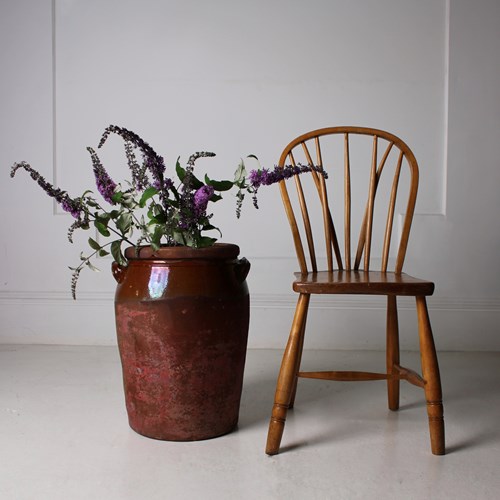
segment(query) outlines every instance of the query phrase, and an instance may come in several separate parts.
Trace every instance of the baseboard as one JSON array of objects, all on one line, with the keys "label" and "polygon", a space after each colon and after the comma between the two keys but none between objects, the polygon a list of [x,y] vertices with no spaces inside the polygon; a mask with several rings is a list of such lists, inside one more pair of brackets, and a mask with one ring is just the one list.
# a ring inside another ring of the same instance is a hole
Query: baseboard
[{"label": "baseboard", "polygon": [[[112,291],[96,292],[79,291],[78,300],[73,301],[68,291],[1,291],[0,296],[0,343],[95,345],[112,345],[116,343]],[[308,349],[359,349],[380,350],[385,348],[385,297],[355,296],[314,296],[311,301],[307,340]],[[438,349],[472,351],[500,350],[500,337],[497,332],[500,321],[500,298],[483,298],[429,297],[428,301],[431,319]],[[297,294],[274,294],[256,293],[251,295],[251,316],[249,342],[250,348],[283,348],[286,342],[297,299]],[[414,299],[404,297],[399,299],[401,348],[413,350],[418,349],[418,336]]]}]

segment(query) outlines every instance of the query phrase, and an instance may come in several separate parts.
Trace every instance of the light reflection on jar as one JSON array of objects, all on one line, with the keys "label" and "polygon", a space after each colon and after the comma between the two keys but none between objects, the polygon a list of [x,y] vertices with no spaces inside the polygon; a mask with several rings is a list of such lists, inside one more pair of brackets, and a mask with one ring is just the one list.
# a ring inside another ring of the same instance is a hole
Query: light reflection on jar
[{"label": "light reflection on jar", "polygon": [[163,267],[152,267],[149,281],[148,285],[148,289],[150,297],[154,299],[159,298],[162,296],[168,284],[169,268]]}]

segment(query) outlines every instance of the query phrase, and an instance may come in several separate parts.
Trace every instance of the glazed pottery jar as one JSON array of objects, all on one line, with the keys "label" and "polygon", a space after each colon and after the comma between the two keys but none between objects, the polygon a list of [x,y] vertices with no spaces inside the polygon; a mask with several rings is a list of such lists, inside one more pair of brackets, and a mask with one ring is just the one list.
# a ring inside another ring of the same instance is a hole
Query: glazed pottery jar
[{"label": "glazed pottery jar", "polygon": [[163,247],[155,252],[149,247],[141,247],[138,253],[134,248],[128,248],[125,254],[129,264],[125,267],[113,263],[113,274],[118,283],[115,298],[116,329],[122,366],[126,405],[130,426],[138,433],[156,439],[180,441],[207,439],[227,433],[235,428],[238,418],[246,353],[249,318],[249,293],[245,279],[251,266],[246,259],[238,259],[239,249],[236,245],[222,243],[196,250],[189,247]]}]

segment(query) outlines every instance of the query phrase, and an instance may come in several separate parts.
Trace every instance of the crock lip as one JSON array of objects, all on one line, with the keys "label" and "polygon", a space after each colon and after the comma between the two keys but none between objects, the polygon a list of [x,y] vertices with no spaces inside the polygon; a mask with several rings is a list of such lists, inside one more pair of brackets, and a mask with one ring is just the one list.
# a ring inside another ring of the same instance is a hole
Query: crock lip
[{"label": "crock lip", "polygon": [[240,250],[237,245],[229,243],[216,243],[210,247],[198,248],[193,248],[185,246],[163,246],[155,251],[148,245],[140,246],[138,253],[135,247],[132,246],[125,249],[125,257],[129,260],[170,260],[187,259],[191,260],[208,259],[234,259],[238,257]]}]

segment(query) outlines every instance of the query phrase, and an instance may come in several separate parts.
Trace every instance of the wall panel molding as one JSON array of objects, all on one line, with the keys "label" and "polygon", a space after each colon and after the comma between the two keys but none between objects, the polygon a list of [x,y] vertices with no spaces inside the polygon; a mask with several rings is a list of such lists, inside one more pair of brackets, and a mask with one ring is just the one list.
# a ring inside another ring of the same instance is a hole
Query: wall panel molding
[{"label": "wall panel molding", "polygon": [[[21,305],[28,307],[33,306],[53,305],[59,303],[66,307],[70,305],[76,308],[112,307],[115,292],[79,292],[76,302],[72,299],[69,292],[47,291],[40,292],[26,291],[0,291],[0,307],[5,307]],[[312,296],[310,309],[333,310],[385,310],[386,305],[384,297],[370,296],[349,297],[345,296]],[[428,302],[429,309],[437,311],[479,311],[500,312],[500,297],[485,298],[429,297]],[[251,295],[251,308],[275,310],[285,309],[294,310],[298,294],[274,294],[256,293]],[[398,297],[398,305],[401,310],[414,309],[414,299],[407,297]]]}]

